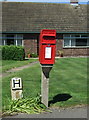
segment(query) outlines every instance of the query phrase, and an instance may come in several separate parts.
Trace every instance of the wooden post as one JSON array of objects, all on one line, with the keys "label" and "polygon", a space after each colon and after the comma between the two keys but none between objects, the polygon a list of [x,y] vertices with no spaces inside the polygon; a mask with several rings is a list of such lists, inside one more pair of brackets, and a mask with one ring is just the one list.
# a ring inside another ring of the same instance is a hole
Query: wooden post
[{"label": "wooden post", "polygon": [[49,90],[49,74],[52,68],[52,65],[42,65],[42,76],[41,89],[41,95],[42,97],[41,101],[47,108],[48,106],[48,98],[49,94],[48,96]]}]

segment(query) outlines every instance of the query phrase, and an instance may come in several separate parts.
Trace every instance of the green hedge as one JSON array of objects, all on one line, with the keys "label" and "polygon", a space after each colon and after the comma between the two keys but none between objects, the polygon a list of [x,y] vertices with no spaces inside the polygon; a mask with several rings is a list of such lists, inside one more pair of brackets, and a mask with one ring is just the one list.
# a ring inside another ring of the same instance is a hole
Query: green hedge
[{"label": "green hedge", "polygon": [[2,58],[2,46],[0,46],[0,61]]},{"label": "green hedge", "polygon": [[24,49],[22,46],[18,46],[10,45],[12,46],[5,45],[7,46],[1,46],[2,50],[2,59],[5,60],[23,60],[25,58],[25,54]]}]

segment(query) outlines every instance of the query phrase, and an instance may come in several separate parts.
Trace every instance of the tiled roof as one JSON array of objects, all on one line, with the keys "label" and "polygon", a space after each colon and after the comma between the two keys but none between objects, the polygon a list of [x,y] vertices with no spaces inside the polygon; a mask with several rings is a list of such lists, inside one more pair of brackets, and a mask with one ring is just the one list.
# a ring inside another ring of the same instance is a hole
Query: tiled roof
[{"label": "tiled roof", "polygon": [[39,3],[21,2],[3,2],[2,5],[2,28],[3,32],[40,32],[41,29],[56,29],[58,33],[59,32],[86,32],[87,30],[87,5],[80,5],[75,7],[69,4],[50,3]]}]

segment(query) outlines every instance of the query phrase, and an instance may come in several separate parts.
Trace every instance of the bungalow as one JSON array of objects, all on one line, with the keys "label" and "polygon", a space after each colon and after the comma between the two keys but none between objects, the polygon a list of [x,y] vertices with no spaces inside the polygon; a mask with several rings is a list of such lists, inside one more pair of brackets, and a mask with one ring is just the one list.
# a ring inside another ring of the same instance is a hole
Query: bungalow
[{"label": "bungalow", "polygon": [[56,55],[58,55],[58,51],[61,50],[63,51],[65,57],[66,56],[88,56],[89,54],[88,49],[89,51],[89,29],[87,26],[87,5],[85,4],[70,4],[50,3],[41,3],[21,2],[2,2],[2,42],[0,42],[1,45],[20,45],[24,46],[25,50],[25,52],[30,51],[31,53],[33,52],[37,54],[39,54],[39,38],[40,30],[43,29],[54,29],[57,31],[56,44]]}]

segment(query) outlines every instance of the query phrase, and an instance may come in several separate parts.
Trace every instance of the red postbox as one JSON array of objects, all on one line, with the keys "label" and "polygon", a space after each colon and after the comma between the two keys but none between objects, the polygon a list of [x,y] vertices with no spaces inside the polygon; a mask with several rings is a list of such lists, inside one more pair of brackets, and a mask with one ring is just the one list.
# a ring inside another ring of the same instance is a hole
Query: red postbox
[{"label": "red postbox", "polygon": [[54,64],[55,63],[55,59],[56,47],[56,30],[52,30],[45,29],[41,30],[40,35],[39,50],[39,58],[40,64]]}]

